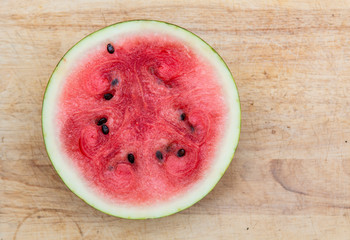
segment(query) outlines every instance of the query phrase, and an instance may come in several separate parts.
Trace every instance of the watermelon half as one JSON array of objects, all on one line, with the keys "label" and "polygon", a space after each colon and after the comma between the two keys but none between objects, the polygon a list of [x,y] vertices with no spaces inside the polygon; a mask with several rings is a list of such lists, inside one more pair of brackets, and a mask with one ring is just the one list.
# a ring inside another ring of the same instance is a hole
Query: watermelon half
[{"label": "watermelon half", "polygon": [[53,165],[64,182],[73,192],[93,207],[108,214],[125,218],[156,218],[172,214],[191,206],[209,193],[222,176],[233,158],[240,134],[240,104],[236,86],[228,67],[214,49],[194,34],[178,26],[158,21],[139,20],[118,23],[107,27],[91,34],[80,41],[65,54],[55,69],[47,86],[43,102],[42,117],[43,135],[47,151]]}]

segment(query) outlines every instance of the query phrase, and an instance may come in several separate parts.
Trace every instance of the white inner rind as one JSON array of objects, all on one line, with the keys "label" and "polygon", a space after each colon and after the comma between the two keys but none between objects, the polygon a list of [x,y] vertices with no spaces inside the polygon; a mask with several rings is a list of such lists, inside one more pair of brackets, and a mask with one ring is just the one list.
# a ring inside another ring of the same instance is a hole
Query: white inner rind
[{"label": "white inner rind", "polygon": [[[218,54],[207,44],[195,35],[188,31],[177,26],[166,23],[154,21],[130,21],[116,24],[103,29],[88,36],[75,45],[72,49],[67,52],[56,68],[51,78],[47,87],[44,99],[42,112],[43,134],[48,154],[56,170],[67,186],[77,195],[90,205],[103,212],[116,216],[127,218],[155,218],[172,214],[184,209],[192,205],[209,193],[220,179],[229,165],[232,159],[237,146],[240,132],[240,106],[238,92],[231,74],[226,65]],[[153,205],[141,206],[117,204],[106,198],[91,187],[87,183],[77,170],[72,169],[73,164],[67,155],[63,153],[59,135],[59,130],[55,118],[58,108],[58,101],[64,85],[64,82],[84,54],[102,43],[106,44],[110,42],[114,42],[126,36],[140,35],[145,34],[153,33],[161,35],[164,34],[175,37],[182,42],[200,56],[207,60],[213,67],[223,91],[225,103],[228,109],[227,116],[227,121],[223,127],[225,129],[224,134],[217,145],[214,157],[213,163],[204,175],[204,177],[197,182],[187,191],[167,201]]]}]

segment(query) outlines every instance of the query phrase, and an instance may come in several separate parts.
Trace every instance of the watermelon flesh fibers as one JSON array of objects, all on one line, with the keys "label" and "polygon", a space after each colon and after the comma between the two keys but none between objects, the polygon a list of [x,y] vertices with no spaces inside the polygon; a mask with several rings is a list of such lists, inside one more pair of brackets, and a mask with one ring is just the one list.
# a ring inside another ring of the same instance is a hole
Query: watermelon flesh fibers
[{"label": "watermelon flesh fibers", "polygon": [[68,76],[59,99],[59,110],[56,117],[60,141],[65,152],[72,160],[74,165],[90,186],[102,195],[116,202],[142,205],[166,200],[185,192],[196,182],[205,176],[205,171],[210,167],[219,140],[223,133],[228,111],[223,98],[222,90],[209,63],[172,36],[159,36],[152,34],[145,36],[137,36],[127,37],[117,41],[110,40],[108,48],[107,44],[101,44],[93,51],[82,57],[80,62]]}]

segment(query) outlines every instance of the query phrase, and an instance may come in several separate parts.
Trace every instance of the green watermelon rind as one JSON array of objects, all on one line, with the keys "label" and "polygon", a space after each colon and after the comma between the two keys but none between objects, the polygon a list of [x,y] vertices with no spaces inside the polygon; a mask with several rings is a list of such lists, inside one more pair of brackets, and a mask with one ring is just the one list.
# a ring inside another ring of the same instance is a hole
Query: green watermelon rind
[{"label": "green watermelon rind", "polygon": [[[142,19],[138,20],[134,20],[119,22],[98,30],[88,35],[83,38],[68,50],[60,60],[51,75],[47,85],[45,89],[42,106],[42,132],[44,141],[48,156],[54,167],[56,171],[62,180],[69,189],[80,198],[89,205],[96,209],[109,215],[129,219],[143,219],[158,218],[168,216],[176,213],[186,209],[190,207],[201,200],[212,191],[220,180],[228,168],[234,157],[238,144],[240,136],[241,124],[241,107],[239,98],[238,89],[232,74],[223,58],[217,53],[217,51],[201,38],[192,32],[188,30],[177,25],[162,21],[152,20],[147,20]],[[177,208],[176,210],[169,210],[169,212],[164,212],[163,214],[157,215],[152,216],[151,214],[146,216],[134,216],[132,217],[124,215],[113,214],[98,207],[84,199],[79,192],[74,190],[70,185],[67,179],[62,177],[62,173],[58,170],[48,148],[47,143],[47,135],[45,130],[44,117],[44,112],[46,96],[51,82],[54,75],[56,71],[69,54],[73,48],[74,48],[82,42],[87,39],[94,35],[106,30],[129,22],[153,22],[157,23],[166,24],[172,27],[178,28],[191,34],[195,38],[199,39],[201,41],[210,48],[212,52],[216,55],[225,67],[230,74],[232,80],[234,84],[237,95],[236,103],[238,107],[239,119],[239,126],[237,134],[236,143],[234,147],[233,156],[232,154],[231,159],[226,166],[220,173],[221,176],[217,178],[215,183],[212,186],[209,191],[201,193],[203,194],[197,197],[196,201],[191,202],[187,205],[181,208]]]}]

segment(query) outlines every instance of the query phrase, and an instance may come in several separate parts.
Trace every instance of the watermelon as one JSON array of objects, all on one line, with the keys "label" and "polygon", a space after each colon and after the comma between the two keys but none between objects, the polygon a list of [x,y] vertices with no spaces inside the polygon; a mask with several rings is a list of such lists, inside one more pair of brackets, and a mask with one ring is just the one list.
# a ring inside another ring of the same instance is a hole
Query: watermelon
[{"label": "watermelon", "polygon": [[144,20],[138,20],[114,24],[89,35],[80,41],[65,54],[55,69],[47,86],[43,102],[42,117],[43,135],[47,151],[53,165],[64,182],[76,195],[95,208],[108,214],[125,218],[156,218],[172,214],[191,206],[208,194],[220,179],[231,162],[238,143],[240,128],[240,104],[236,85],[227,66],[215,50],[194,34],[180,27],[164,22]]}]

